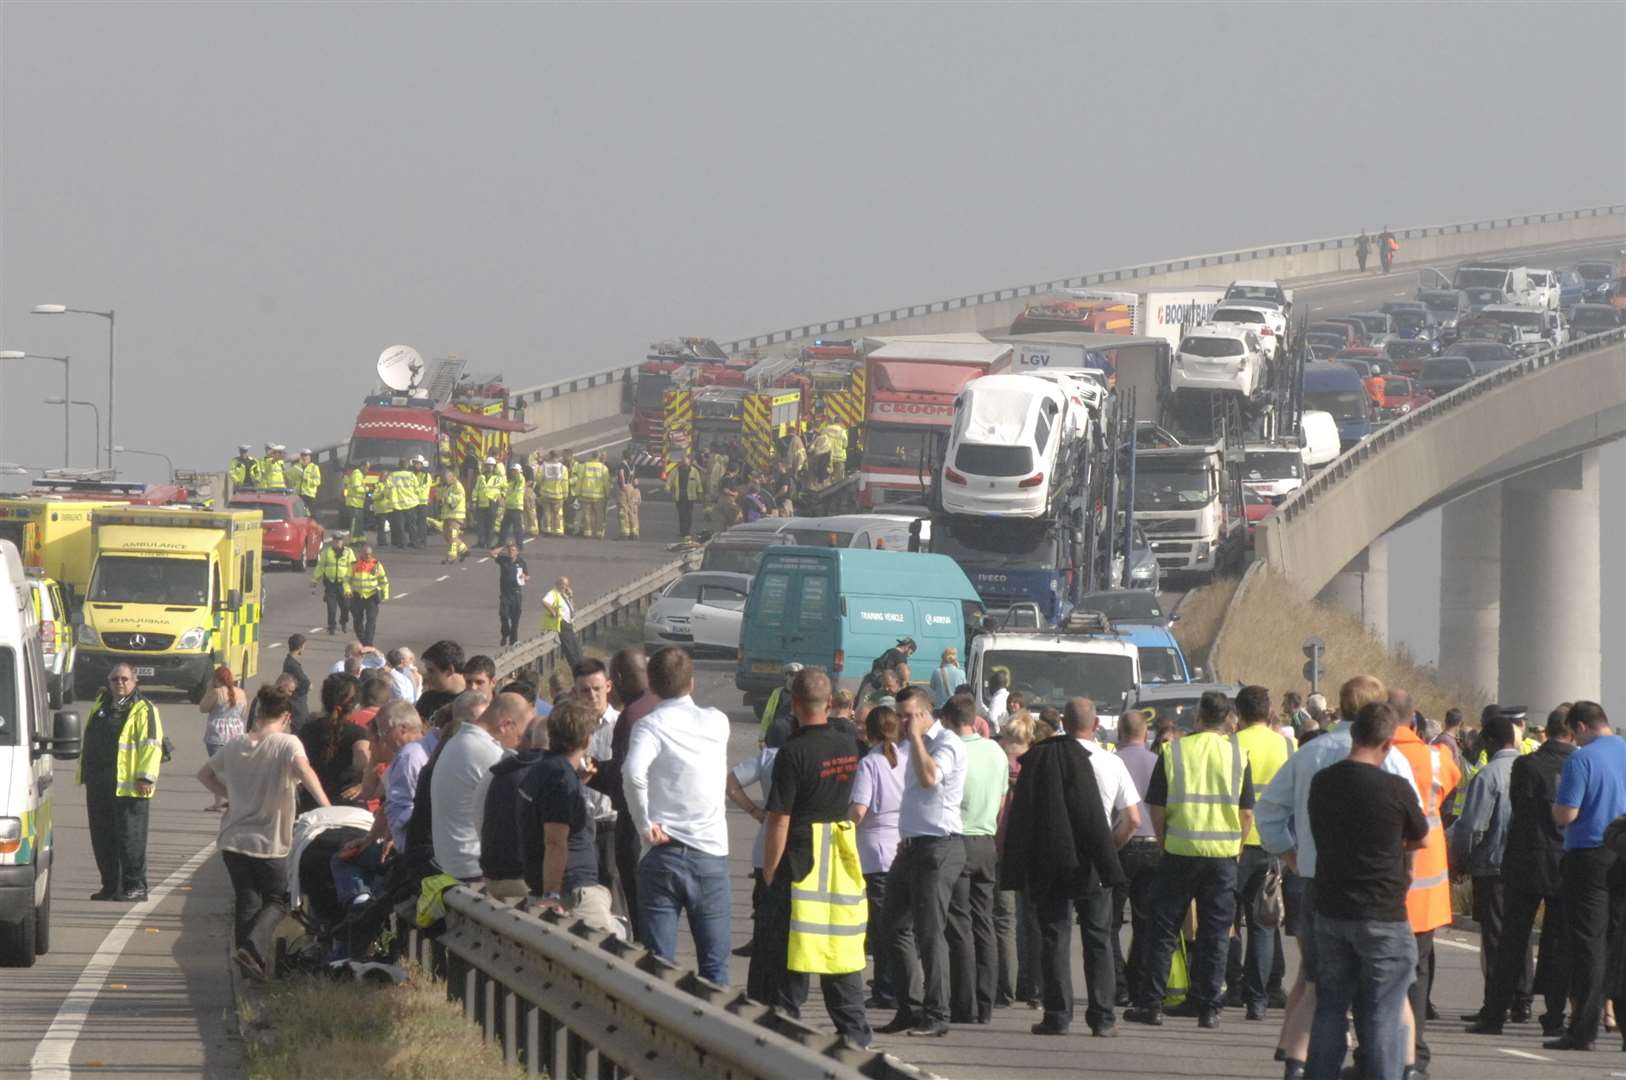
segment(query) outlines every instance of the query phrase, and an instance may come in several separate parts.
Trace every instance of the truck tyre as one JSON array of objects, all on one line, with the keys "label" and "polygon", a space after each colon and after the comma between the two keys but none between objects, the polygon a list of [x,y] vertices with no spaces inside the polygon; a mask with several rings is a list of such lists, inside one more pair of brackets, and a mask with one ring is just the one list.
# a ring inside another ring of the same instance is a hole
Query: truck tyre
[{"label": "truck tyre", "polygon": [[37,956],[48,954],[50,946],[50,931],[51,881],[48,876],[44,901],[35,910],[35,952]]},{"label": "truck tyre", "polygon": [[31,905],[17,923],[0,923],[0,967],[32,967],[37,957],[37,910]]},{"label": "truck tyre", "polygon": [[50,708],[54,710],[62,707],[64,703],[64,691],[66,683],[72,676],[66,672],[61,675],[48,676],[48,703]]}]

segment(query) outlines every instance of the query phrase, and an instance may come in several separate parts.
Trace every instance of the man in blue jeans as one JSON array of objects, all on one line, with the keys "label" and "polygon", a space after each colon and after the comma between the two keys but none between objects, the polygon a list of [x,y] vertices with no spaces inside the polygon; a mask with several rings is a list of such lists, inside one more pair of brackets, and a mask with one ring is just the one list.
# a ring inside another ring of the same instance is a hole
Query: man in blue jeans
[{"label": "man in blue jeans", "polygon": [[1339,1077],[1346,1050],[1347,1014],[1357,1001],[1366,1080],[1401,1080],[1413,1034],[1401,1016],[1415,972],[1417,945],[1408,917],[1406,899],[1411,882],[1408,853],[1425,845],[1429,827],[1411,784],[1382,770],[1397,727],[1397,715],[1385,701],[1363,705],[1352,724],[1350,757],[1321,770],[1311,782],[1309,801],[1310,826],[1317,850],[1315,888],[1316,1004],[1304,1077],[1325,1080]]},{"label": "man in blue jeans", "polygon": [[649,685],[661,703],[633,727],[621,771],[627,806],[644,848],[637,871],[638,918],[642,940],[660,958],[674,962],[679,914],[686,911],[697,954],[699,975],[713,982],[727,986],[730,945],[730,894],[725,809],[729,720],[720,710],[698,706],[693,700],[693,664],[687,653],[673,646],[659,650],[648,662]]}]

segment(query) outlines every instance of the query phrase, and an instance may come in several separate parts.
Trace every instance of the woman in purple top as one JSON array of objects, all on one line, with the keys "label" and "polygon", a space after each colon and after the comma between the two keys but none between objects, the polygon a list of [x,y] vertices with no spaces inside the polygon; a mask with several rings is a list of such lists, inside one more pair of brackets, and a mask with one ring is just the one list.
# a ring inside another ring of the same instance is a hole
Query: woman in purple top
[{"label": "woman in purple top", "polygon": [[[870,751],[861,759],[851,788],[849,817],[857,824],[857,843],[870,911],[875,914],[884,908],[887,877],[900,841],[898,819],[904,789],[907,746],[900,746],[901,724],[895,710],[883,705],[870,709],[864,722]],[[887,943],[872,935],[866,941],[866,949],[875,959],[874,996],[867,1004],[875,1008],[895,1008],[896,1001],[892,974],[882,962],[889,952]],[[879,928],[879,919],[872,919],[871,926]]]}]

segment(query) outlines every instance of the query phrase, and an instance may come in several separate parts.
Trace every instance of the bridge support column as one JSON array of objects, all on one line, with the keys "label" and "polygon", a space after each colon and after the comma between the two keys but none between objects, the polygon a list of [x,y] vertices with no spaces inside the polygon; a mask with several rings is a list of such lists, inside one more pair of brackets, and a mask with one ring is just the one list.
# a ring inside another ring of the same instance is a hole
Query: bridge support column
[{"label": "bridge support column", "polygon": [[1601,692],[1601,557],[1599,464],[1597,451],[1592,450],[1503,482],[1502,552],[1504,573],[1501,581],[1498,700],[1528,707],[1532,716],[1543,715],[1562,700],[1597,699]]},{"label": "bridge support column", "polygon": [[1503,566],[1502,554],[1503,496],[1501,484],[1494,484],[1445,506],[1442,512],[1440,604],[1439,673],[1450,682],[1495,696],[1498,686],[1499,629]]},{"label": "bridge support column", "polygon": [[1328,583],[1317,598],[1320,602],[1339,608],[1359,618],[1380,641],[1387,644],[1389,635],[1389,578],[1386,536],[1380,536]]}]

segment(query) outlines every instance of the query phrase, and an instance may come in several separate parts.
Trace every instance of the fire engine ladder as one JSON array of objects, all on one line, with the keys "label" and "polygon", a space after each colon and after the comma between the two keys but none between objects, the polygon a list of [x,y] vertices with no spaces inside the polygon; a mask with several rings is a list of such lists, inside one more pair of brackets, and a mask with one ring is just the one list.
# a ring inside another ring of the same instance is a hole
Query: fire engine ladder
[{"label": "fire engine ladder", "polygon": [[760,361],[747,369],[744,376],[747,384],[758,389],[776,386],[782,377],[796,370],[801,365],[796,357],[781,356]]},{"label": "fire engine ladder", "polygon": [[429,376],[422,389],[422,395],[439,404],[444,404],[450,400],[454,389],[468,364],[465,360],[455,356],[434,359]]}]

